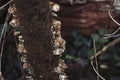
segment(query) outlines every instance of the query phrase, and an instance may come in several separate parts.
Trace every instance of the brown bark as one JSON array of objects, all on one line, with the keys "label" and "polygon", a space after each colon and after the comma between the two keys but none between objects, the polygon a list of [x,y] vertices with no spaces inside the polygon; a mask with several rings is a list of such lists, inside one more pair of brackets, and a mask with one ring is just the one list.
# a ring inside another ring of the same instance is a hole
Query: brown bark
[{"label": "brown bark", "polygon": [[48,0],[14,0],[17,11],[17,15],[18,15],[22,31],[22,34],[25,41],[25,48],[26,48],[28,52],[27,56],[28,60],[28,63],[32,66],[34,73],[34,77],[33,75],[34,80],[58,80],[58,76],[53,70],[58,64],[59,57],[53,55],[53,41],[51,27],[51,22],[50,13],[49,4]]}]

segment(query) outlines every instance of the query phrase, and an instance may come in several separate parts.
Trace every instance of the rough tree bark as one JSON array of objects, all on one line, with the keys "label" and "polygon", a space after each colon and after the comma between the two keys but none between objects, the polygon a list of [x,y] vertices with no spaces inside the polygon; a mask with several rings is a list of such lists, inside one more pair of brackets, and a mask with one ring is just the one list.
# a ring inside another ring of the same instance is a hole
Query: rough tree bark
[{"label": "rough tree bark", "polygon": [[17,15],[19,18],[20,23],[22,31],[22,34],[25,41],[25,48],[26,48],[28,52],[27,56],[28,62],[32,67],[34,72],[34,77],[33,75],[34,80],[58,80],[59,78],[57,74],[53,71],[54,68],[58,66],[59,56],[54,56],[53,53],[53,38],[51,30],[51,19],[50,15],[49,0],[14,0],[17,11]]}]

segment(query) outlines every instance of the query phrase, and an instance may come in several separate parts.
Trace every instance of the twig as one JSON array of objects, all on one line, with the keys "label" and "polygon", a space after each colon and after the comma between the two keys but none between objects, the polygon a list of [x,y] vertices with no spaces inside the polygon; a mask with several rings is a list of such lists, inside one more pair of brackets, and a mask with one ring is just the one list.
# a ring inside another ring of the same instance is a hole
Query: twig
[{"label": "twig", "polygon": [[98,76],[103,80],[104,80],[106,79],[102,77],[95,68],[93,64],[93,61],[91,59],[91,64],[93,69]]},{"label": "twig", "polygon": [[[96,46],[95,42],[96,42],[94,38],[93,41],[94,53],[98,52],[96,50]],[[98,70],[98,66],[97,57],[95,57],[95,60],[96,70],[99,74]],[[99,80],[99,75],[97,75],[97,80]]]},{"label": "twig", "polygon": [[7,6],[7,5],[11,3],[11,0],[7,2],[7,3],[0,7],[0,10]]},{"label": "twig", "polygon": [[120,29],[120,24],[120,23],[115,20],[111,14],[111,12],[112,11],[108,10],[108,14],[110,18],[111,18],[113,22],[117,24],[119,27],[117,30],[116,30],[111,34],[107,34],[106,33],[105,38],[111,38],[112,35],[112,37],[116,35],[113,34],[116,34]]},{"label": "twig", "polygon": [[113,21],[114,22],[119,26],[120,26],[120,23],[115,20],[111,14],[111,12],[112,11],[108,10],[108,14]]},{"label": "twig", "polygon": [[[3,76],[2,78],[1,66],[2,58],[4,46],[5,40],[4,40],[6,36],[7,29],[8,23],[8,19],[9,19],[11,14],[9,13],[8,12],[3,26],[3,27],[0,37],[0,42],[1,46],[0,53],[0,80],[4,80]],[[3,38],[3,42],[2,40]],[[9,0],[9,2],[10,2],[10,1]],[[5,5],[4,4],[4,6],[5,6]],[[2,42],[2,43],[1,44],[1,42]]]},{"label": "twig", "polygon": [[[0,54],[0,58],[2,58],[3,46],[4,45],[4,40],[2,41],[2,39],[5,39],[5,36],[6,36],[7,26],[9,26],[7,24],[8,23],[8,19],[9,19],[10,15],[8,12],[4,25],[3,26],[2,34],[0,38],[0,42],[3,42],[1,43],[2,47],[1,47],[1,54]],[[0,60],[1,60],[1,59]]]},{"label": "twig", "polygon": [[[5,27],[7,24],[8,20],[10,16],[9,17],[6,17],[5,23],[4,23],[2,31],[0,37],[0,42],[1,44],[3,33],[4,35]],[[5,7],[6,6],[11,3],[11,0],[10,1],[1,7],[0,8],[1,9]],[[8,14],[6,15],[8,16]]]},{"label": "twig", "polygon": [[[20,57],[21,56],[17,55],[18,60],[20,64],[21,71],[23,79],[23,80],[27,80],[25,76],[25,72],[22,66],[21,59],[20,61]],[[17,42],[17,38],[15,36],[16,49],[18,44]],[[18,52],[18,54],[19,54],[19,53]]]},{"label": "twig", "polygon": [[93,58],[99,56],[102,52],[104,52],[110,47],[120,42],[120,37],[117,38],[106,45],[99,51],[94,55],[91,57],[90,58],[91,60],[95,59]]},{"label": "twig", "polygon": [[104,39],[111,38],[119,37],[120,35],[120,34],[116,34],[116,35],[107,36],[103,37]]}]

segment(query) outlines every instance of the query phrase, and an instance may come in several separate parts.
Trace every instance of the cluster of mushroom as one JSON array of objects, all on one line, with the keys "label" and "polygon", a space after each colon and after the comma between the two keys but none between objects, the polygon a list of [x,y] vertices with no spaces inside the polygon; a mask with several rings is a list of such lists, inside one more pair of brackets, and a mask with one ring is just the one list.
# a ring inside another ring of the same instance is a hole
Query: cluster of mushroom
[{"label": "cluster of mushroom", "polygon": [[18,55],[19,60],[22,65],[21,64],[22,68],[21,66],[21,72],[22,70],[25,75],[23,76],[28,80],[33,80],[32,76],[32,72],[31,67],[28,63],[27,60],[27,56],[26,58],[27,54],[27,51],[24,46],[24,40],[22,34],[21,36],[21,31],[19,22],[19,18],[17,16],[16,12],[16,8],[14,4],[13,4],[9,7],[8,11],[12,16],[12,18],[10,22],[8,23],[10,24],[13,29],[14,27],[14,35],[16,39],[16,43]]},{"label": "cluster of mushroom", "polygon": [[[54,44],[54,46],[53,55],[57,56],[61,56],[65,49],[65,42],[66,44],[65,40],[61,37],[61,30],[60,32],[61,28],[61,21],[54,19],[52,19],[52,24],[51,29],[53,33],[54,42],[53,40]],[[67,80],[67,77],[64,71],[67,67],[64,61],[64,59],[63,61],[60,57],[59,62],[59,63],[57,67],[55,68],[54,69],[55,72],[59,74],[59,79],[62,80]],[[56,13],[60,10],[60,5],[57,4],[53,2],[48,3],[50,4],[51,12],[51,14],[53,18],[58,16],[57,15]]]}]

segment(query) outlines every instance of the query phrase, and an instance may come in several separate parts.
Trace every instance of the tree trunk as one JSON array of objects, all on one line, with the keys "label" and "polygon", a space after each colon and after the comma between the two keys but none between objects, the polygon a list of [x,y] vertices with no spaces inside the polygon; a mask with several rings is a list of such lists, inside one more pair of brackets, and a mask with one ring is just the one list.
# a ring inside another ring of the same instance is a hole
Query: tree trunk
[{"label": "tree trunk", "polygon": [[59,58],[59,56],[57,56],[53,55],[53,49],[54,51],[53,44],[53,37],[51,29],[51,18],[50,14],[49,1],[47,0],[14,0],[17,11],[17,15],[19,18],[20,23],[23,37],[25,41],[25,48],[26,48],[28,53],[27,54],[27,60],[28,62],[31,66],[33,70],[33,76],[34,80],[58,80],[59,78],[58,74],[54,72],[54,68],[58,66]]}]

